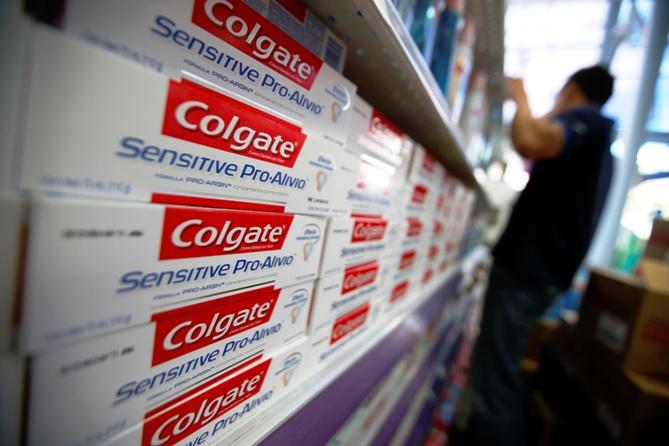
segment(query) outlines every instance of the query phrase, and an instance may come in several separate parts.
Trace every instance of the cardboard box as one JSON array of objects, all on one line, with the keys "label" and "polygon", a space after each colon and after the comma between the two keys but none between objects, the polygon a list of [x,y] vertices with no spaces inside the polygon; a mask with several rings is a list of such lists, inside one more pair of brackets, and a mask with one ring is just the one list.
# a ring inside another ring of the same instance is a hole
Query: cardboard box
[{"label": "cardboard box", "polygon": [[669,220],[656,219],[654,220],[650,236],[647,242],[644,254],[644,257],[652,258],[669,263]]},{"label": "cardboard box", "polygon": [[[154,314],[151,323],[95,338],[60,349],[54,349],[39,355],[33,360],[30,401],[32,413],[30,424],[35,430],[55,433],[68,427],[67,444],[73,444],[93,434],[94,430],[112,420],[124,420],[124,425],[130,426],[138,420],[130,419],[158,400],[172,399],[187,392],[196,384],[218,375],[257,355],[266,356],[305,336],[313,286],[313,281],[281,289],[266,287],[236,293],[214,300]],[[83,408],[88,412],[86,426],[78,426]],[[68,411],[59,411],[57,407],[68,407]]]},{"label": "cardboard box", "polygon": [[348,190],[347,195],[354,212],[387,215],[392,214],[396,209],[405,181],[413,147],[413,141],[381,113],[358,96],[355,100],[351,117],[347,147],[360,153],[361,159],[358,180],[352,189]]},{"label": "cardboard box", "polygon": [[159,201],[164,194],[230,200],[246,205],[257,204],[276,210],[309,214],[349,214],[349,208],[342,208],[341,188],[355,182],[359,160],[322,136],[204,85],[186,80],[175,81],[73,38],[39,27],[36,36],[29,96],[20,186],[32,190],[45,190],[128,200]]},{"label": "cardboard box", "polygon": [[279,287],[316,279],[326,222],[322,218],[297,215],[197,207],[64,199],[45,199],[34,204],[31,213],[24,299],[25,349],[32,351],[97,334],[105,333],[149,322],[154,312],[190,305],[195,300],[218,299],[220,294],[268,284]]},{"label": "cardboard box", "polygon": [[[104,401],[98,401],[88,393],[79,393],[81,381],[86,377],[75,376],[88,373],[76,365],[67,371],[74,374],[67,377],[71,391],[62,395],[63,399],[47,398],[40,404],[32,404],[30,410],[31,420],[28,424],[28,445],[106,444],[117,445],[216,444],[284,394],[299,381],[305,370],[303,357],[306,341],[302,339],[270,355],[262,354],[247,357],[206,381],[193,381],[179,396],[166,398],[156,394],[152,400],[132,405],[127,402],[113,406],[109,404],[114,394],[93,390],[97,393],[106,395]],[[105,350],[105,352],[92,352],[92,362],[80,365],[91,367],[105,367],[105,362],[120,358]],[[33,391],[46,395],[57,391],[45,383],[46,387],[36,387]],[[86,389],[95,389],[94,383],[87,382]],[[107,386],[103,379],[98,385]],[[67,400],[78,400],[76,404]]]},{"label": "cardboard box", "polygon": [[409,183],[424,184],[430,186],[438,186],[443,178],[445,169],[435,157],[420,144],[415,143],[412,154],[410,166],[407,179]]},{"label": "cardboard box", "polygon": [[642,259],[640,266],[641,278],[602,269],[593,270],[581,307],[578,328],[579,336],[590,346],[592,354],[599,355],[609,362],[638,373],[661,376],[667,378],[669,373],[669,267],[666,263],[651,259]]},{"label": "cardboard box", "polygon": [[92,2],[85,0],[67,1],[64,17],[64,26],[67,31],[86,40],[172,77],[179,78],[183,75],[201,78],[233,94],[275,111],[309,129],[325,135],[339,147],[344,147],[347,136],[350,109],[356,92],[355,85],[264,17],[242,0],[165,0],[150,2],[139,2],[132,0],[115,0]]},{"label": "cardboard box", "polygon": [[377,259],[390,249],[392,245],[391,234],[391,222],[386,218],[359,216],[349,217],[332,217],[328,222],[321,262],[320,277],[342,272],[350,265]]},{"label": "cardboard box", "polygon": [[400,209],[403,213],[420,217],[431,218],[433,214],[437,196],[435,191],[435,187],[426,183],[411,183],[405,184],[401,193],[400,205]]}]

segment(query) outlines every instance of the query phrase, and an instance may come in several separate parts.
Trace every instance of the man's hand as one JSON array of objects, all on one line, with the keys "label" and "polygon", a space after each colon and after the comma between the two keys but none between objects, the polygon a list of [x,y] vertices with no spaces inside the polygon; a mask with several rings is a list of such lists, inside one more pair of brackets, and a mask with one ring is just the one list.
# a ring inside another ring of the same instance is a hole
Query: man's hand
[{"label": "man's hand", "polygon": [[518,78],[507,77],[505,80],[505,92],[507,97],[515,102],[519,102],[521,100],[526,99],[526,95],[523,80]]}]

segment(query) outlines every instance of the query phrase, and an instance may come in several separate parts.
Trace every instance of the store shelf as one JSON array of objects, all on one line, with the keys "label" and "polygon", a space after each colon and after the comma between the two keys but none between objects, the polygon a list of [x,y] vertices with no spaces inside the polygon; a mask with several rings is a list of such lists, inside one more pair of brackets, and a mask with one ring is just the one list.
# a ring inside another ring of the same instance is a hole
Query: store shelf
[{"label": "store shelf", "polygon": [[450,118],[450,110],[428,67],[394,7],[389,0],[355,0],[351,1],[305,0],[306,5],[328,23],[330,27],[348,42],[348,51],[345,75],[358,85],[359,94],[379,109],[437,157],[450,172],[470,187],[480,190],[471,168],[465,157],[462,135]]},{"label": "store shelf", "polygon": [[440,285],[422,299],[416,300],[407,313],[368,333],[365,338],[359,339],[355,346],[340,360],[330,365],[328,369],[308,379],[285,397],[277,401],[226,440],[238,444],[261,444],[265,446],[292,444],[325,444],[346,421],[410,347],[414,345],[423,333],[429,320],[442,309],[446,301],[454,296],[462,278],[459,268],[454,267]]}]

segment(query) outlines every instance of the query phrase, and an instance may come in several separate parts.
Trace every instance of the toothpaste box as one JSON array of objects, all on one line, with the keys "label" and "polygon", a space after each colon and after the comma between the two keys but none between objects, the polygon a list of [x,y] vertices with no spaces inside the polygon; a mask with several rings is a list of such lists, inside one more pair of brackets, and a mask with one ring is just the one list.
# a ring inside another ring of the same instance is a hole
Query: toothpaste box
[{"label": "toothpaste box", "polygon": [[[189,381],[181,381],[178,375],[183,368],[208,367],[195,360],[184,364],[179,368],[148,376],[141,381],[127,383],[143,397],[114,403],[116,389],[110,384],[120,382],[111,372],[111,365],[124,359],[124,354],[136,355],[131,346],[138,341],[129,337],[124,344],[112,344],[105,350],[90,350],[86,359],[81,352],[74,357],[64,358],[60,352],[51,352],[49,358],[36,358],[37,368],[33,374],[33,394],[31,400],[28,445],[68,445],[77,444],[98,445],[157,445],[215,444],[267,407],[271,401],[278,399],[300,380],[304,370],[304,338],[270,354],[261,351],[238,358],[237,362],[219,370],[213,377],[203,380],[195,372]],[[151,392],[154,387],[162,387],[166,392]],[[134,361],[127,361],[129,369],[137,367]],[[176,394],[172,391],[176,385],[182,391]],[[97,374],[92,369],[101,369]]]},{"label": "toothpaste box", "polygon": [[[290,118],[312,131],[316,131],[340,147],[345,145],[348,130],[349,112],[357,87],[322,60],[338,56],[332,54],[333,47],[320,45],[321,53],[315,54],[283,31],[257,10],[250,6],[262,2],[238,0],[169,0],[138,2],[134,0],[110,0],[106,1],[70,0],[65,7],[64,26],[68,32],[158,71],[177,78],[184,76],[201,78],[230,92]],[[276,1],[283,6],[294,2]]]},{"label": "toothpaste box", "polygon": [[355,182],[359,161],[336,145],[274,115],[202,85],[186,80],[174,81],[79,41],[40,27],[37,31],[29,98],[21,177],[21,187],[33,190],[45,190],[105,197],[146,201],[155,200],[157,194],[166,193],[258,203],[276,209],[309,214],[349,214],[349,209],[333,209],[333,195],[342,195],[337,189]]},{"label": "toothpaste box", "polygon": [[436,195],[434,186],[427,183],[407,183],[403,189],[400,209],[405,213],[422,216],[426,216],[432,213],[434,209],[436,199]]},{"label": "toothpaste box", "polygon": [[346,54],[346,43],[336,35],[314,14],[298,0],[244,0],[244,2],[287,34],[338,72],[343,72]]},{"label": "toothpaste box", "polygon": [[425,184],[432,186],[436,186],[443,177],[445,169],[435,157],[422,146],[416,143],[415,143],[413,148],[410,166],[408,174],[408,181],[412,183]]},{"label": "toothpaste box", "polygon": [[360,153],[361,159],[358,180],[354,187],[346,193],[354,211],[387,215],[393,212],[406,177],[413,145],[413,141],[409,138],[396,126],[377,110],[358,96],[354,103],[348,137],[347,147]]},{"label": "toothpaste box", "polygon": [[[230,295],[220,299],[153,314],[151,323],[103,336],[38,355],[32,366],[31,425],[46,438],[62,438],[64,444],[75,444],[96,434],[94,430],[113,419],[115,424],[123,420],[123,425],[131,426],[140,419],[132,419],[146,408],[188,392],[197,384],[234,368],[252,358],[270,353],[305,335],[313,282],[308,282],[279,290],[272,287],[263,287]],[[77,410],[84,408],[88,414],[84,428],[73,428],[82,421]],[[71,411],[58,411],[54,404],[65,405]]]},{"label": "toothpaste box", "polygon": [[218,299],[219,293],[245,289],[255,285],[270,284],[278,288],[317,278],[325,223],[323,218],[286,214],[197,207],[66,199],[43,199],[32,206],[26,270],[24,333],[24,348],[31,351],[89,336],[149,322],[153,314],[163,309],[187,306],[197,300]]},{"label": "toothpaste box", "polygon": [[361,215],[357,215],[350,217],[334,217],[329,219],[321,261],[320,277],[342,272],[349,266],[356,263],[363,263],[377,258],[389,249],[391,245],[391,223],[388,218],[373,217]]},{"label": "toothpaste box", "polygon": [[309,330],[312,335],[324,330],[329,331],[334,322],[348,315],[355,308],[359,308],[361,304],[369,301],[379,293],[389,273],[389,263],[382,259],[349,266],[343,272],[319,278],[315,285],[314,298],[312,305],[309,322]]}]

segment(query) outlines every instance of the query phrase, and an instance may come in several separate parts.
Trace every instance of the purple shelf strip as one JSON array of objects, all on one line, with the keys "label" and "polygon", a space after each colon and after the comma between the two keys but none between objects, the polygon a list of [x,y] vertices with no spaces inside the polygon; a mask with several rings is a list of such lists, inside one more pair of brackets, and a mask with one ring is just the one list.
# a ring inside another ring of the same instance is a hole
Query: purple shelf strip
[{"label": "purple shelf strip", "polygon": [[443,285],[439,288],[418,308],[373,348],[362,357],[345,372],[269,435],[261,444],[265,446],[278,446],[293,445],[310,446],[324,445],[328,442],[383,378],[418,339],[426,327],[427,323],[434,314],[438,313],[449,298],[453,297],[462,277],[461,273],[457,272]]}]

